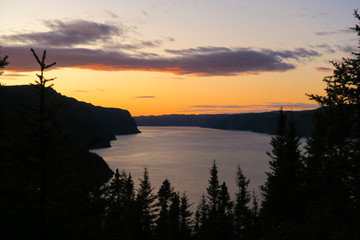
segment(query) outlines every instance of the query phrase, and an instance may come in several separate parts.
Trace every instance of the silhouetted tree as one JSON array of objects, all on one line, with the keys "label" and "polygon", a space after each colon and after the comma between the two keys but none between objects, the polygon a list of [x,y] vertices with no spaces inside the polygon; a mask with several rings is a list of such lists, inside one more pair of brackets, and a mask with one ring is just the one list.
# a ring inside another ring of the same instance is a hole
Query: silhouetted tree
[{"label": "silhouetted tree", "polygon": [[206,200],[206,198],[204,194],[203,194],[197,208],[195,215],[195,220],[194,235],[196,239],[207,239],[209,234],[208,231],[209,225],[208,223],[210,208]]},{"label": "silhouetted tree", "polygon": [[180,199],[180,239],[186,240],[191,238],[192,231],[191,233],[191,225],[192,221],[191,218],[193,214],[189,209],[191,205],[188,200],[187,196],[184,191]]},{"label": "silhouetted tree", "polygon": [[[3,73],[4,68],[9,64],[9,63],[7,59],[8,59],[8,56],[7,55],[3,56],[0,55],[0,77]],[[0,85],[1,87],[1,82]]]},{"label": "silhouetted tree", "polygon": [[277,131],[277,135],[271,139],[272,151],[268,155],[273,159],[269,162],[271,171],[267,173],[267,180],[262,188],[264,199],[262,203],[262,213],[263,225],[267,230],[266,234],[269,239],[286,239],[300,237],[301,232],[297,229],[303,215],[299,213],[302,213],[301,189],[302,181],[301,172],[303,167],[299,148],[300,140],[296,133],[295,124],[291,117],[287,127],[286,115],[281,109],[279,114]]},{"label": "silhouetted tree", "polygon": [[217,168],[216,163],[214,160],[213,163],[212,167],[210,171],[210,176],[209,185],[207,189],[206,188],[207,191],[209,203],[208,202],[210,209],[210,215],[212,214],[216,214],[217,209],[218,211],[219,195],[220,191],[220,187],[218,179],[218,172]]},{"label": "silhouetted tree", "polygon": [[[359,227],[360,209],[360,145],[359,141],[360,135],[360,52],[353,52],[353,58],[343,58],[341,63],[331,61],[334,68],[333,75],[324,78],[323,80],[326,84],[325,97],[314,94],[307,95],[313,100],[319,103],[321,108],[315,116],[315,129],[311,137],[307,142],[306,172],[306,187],[310,214],[307,218],[306,231],[309,238],[330,238],[336,236],[335,238],[358,239],[360,235]],[[353,29],[360,37],[360,28],[358,24]],[[360,16],[356,9],[353,16],[360,21]]]},{"label": "silhouetted tree", "polygon": [[234,231],[235,239],[246,239],[247,233],[250,227],[251,223],[250,218],[251,214],[249,206],[251,199],[250,194],[248,190],[248,186],[250,182],[243,173],[242,168],[238,165],[236,178],[237,188],[235,205],[234,212]]},{"label": "silhouetted tree", "polygon": [[78,147],[67,141],[66,135],[60,129],[60,121],[56,116],[62,104],[57,98],[52,98],[50,94],[53,90],[49,84],[53,79],[46,79],[43,72],[55,64],[46,64],[46,50],[40,59],[34,50],[31,50],[42,71],[37,75],[38,79],[32,86],[37,96],[37,101],[21,102],[18,107],[18,116],[9,119],[17,122],[17,130],[8,130],[12,137],[8,139],[7,153],[9,153],[1,180],[1,185],[6,187],[0,189],[5,191],[1,194],[5,203],[1,207],[2,215],[7,218],[6,228],[2,233],[6,239],[24,239],[30,236],[35,239],[77,239],[86,238],[90,239],[100,237],[101,217],[104,206],[100,191],[100,187],[109,179],[111,172],[105,173],[98,171],[107,165],[100,156]]},{"label": "silhouetted tree", "polygon": [[156,233],[157,239],[169,239],[171,234],[172,234],[172,230],[170,226],[170,206],[172,203],[172,199],[175,193],[168,179],[165,179],[162,184],[158,192],[157,196],[159,208],[159,216],[156,221]]},{"label": "silhouetted tree", "polygon": [[218,236],[221,236],[222,239],[231,239],[233,232],[233,202],[231,201],[229,192],[225,182],[224,181],[220,188],[219,199],[218,221]]},{"label": "silhouetted tree", "polygon": [[106,199],[106,211],[104,220],[106,237],[108,239],[116,239],[121,238],[130,239],[135,235],[134,228],[137,222],[134,218],[136,217],[136,208],[134,186],[131,175],[127,175],[124,169],[120,174],[117,168],[114,177],[105,191]]},{"label": "silhouetted tree", "polygon": [[171,203],[169,211],[169,226],[170,232],[168,240],[169,239],[181,239],[180,236],[180,210],[181,212],[180,205],[180,198],[179,194],[174,192],[172,195],[171,199]]},{"label": "silhouetted tree", "polygon": [[138,229],[140,232],[140,239],[152,239],[154,234],[154,224],[157,210],[155,201],[157,197],[152,193],[153,189],[151,185],[148,172],[147,167],[145,167],[143,177],[140,181],[140,187],[137,194],[136,199],[140,212],[140,229]]}]

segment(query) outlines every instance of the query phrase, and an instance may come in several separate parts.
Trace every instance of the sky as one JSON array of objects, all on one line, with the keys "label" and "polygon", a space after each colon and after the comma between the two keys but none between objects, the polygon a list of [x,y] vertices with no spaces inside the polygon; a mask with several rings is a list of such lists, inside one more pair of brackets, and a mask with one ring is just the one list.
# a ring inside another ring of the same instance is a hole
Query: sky
[{"label": "sky", "polygon": [[303,110],[316,108],[317,104],[309,100],[305,93],[324,94],[323,78],[332,74],[333,67],[329,60],[340,61],[344,57],[351,57],[351,51],[357,51],[358,37],[351,29],[357,22],[353,15],[355,9],[360,8],[359,0],[271,0],[104,0],[100,1],[86,0],[65,0],[59,1],[45,0],[0,0],[0,35],[1,55],[8,55],[10,63],[0,78],[1,84],[14,85],[33,83],[39,70],[35,59],[30,50],[32,47],[40,56],[45,49],[47,53],[46,63],[57,62],[44,73],[47,78],[56,77],[53,88],[62,94],[100,106],[127,109],[134,116],[149,115],[263,112],[278,110],[281,106],[286,110]]}]

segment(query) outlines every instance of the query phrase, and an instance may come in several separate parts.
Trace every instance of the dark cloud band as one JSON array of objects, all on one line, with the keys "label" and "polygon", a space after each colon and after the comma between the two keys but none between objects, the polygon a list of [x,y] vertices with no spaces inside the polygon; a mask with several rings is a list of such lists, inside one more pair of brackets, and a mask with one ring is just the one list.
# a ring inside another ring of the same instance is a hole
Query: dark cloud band
[{"label": "dark cloud band", "polygon": [[[297,59],[301,57],[316,56],[318,52],[310,51],[282,51],[262,50],[258,51],[249,49],[222,49],[218,51],[213,50],[208,53],[199,53],[178,55],[173,57],[160,57],[156,56],[150,57],[145,57],[127,54],[119,51],[109,51],[96,49],[78,48],[47,48],[49,62],[56,61],[55,67],[60,68],[75,68],[110,71],[124,71],[128,70],[147,71],[169,72],[180,75],[187,74],[191,74],[201,76],[212,76],[219,75],[226,76],[247,73],[256,73],[270,71],[286,71],[295,68],[295,65],[285,62],[284,59]],[[10,66],[6,69],[20,72],[37,70],[36,64],[30,51],[30,47],[18,46],[2,46],[3,53],[9,56]],[[39,52],[43,49],[35,49]]]},{"label": "dark cloud band", "polygon": [[109,71],[128,71],[126,70],[168,72],[180,75],[190,74],[200,76],[230,76],[242,74],[251,74],[270,71],[281,72],[296,68],[289,60],[297,60],[321,55],[318,52],[301,48],[290,50],[275,51],[270,49],[263,49],[257,50],[249,48],[202,47],[178,50],[164,50],[169,56],[161,56],[152,53],[138,51],[141,49],[159,47],[166,41],[174,41],[170,38],[150,41],[142,40],[135,40],[129,43],[117,41],[126,34],[127,28],[120,24],[108,24],[82,20],[70,20],[66,21],[56,20],[45,20],[44,24],[49,30],[44,32],[22,33],[12,35],[0,36],[0,40],[6,43],[12,43],[3,46],[3,53],[9,56],[10,66],[6,69],[21,72],[38,70],[30,50],[33,46],[38,51],[42,51],[41,47],[45,46],[48,51],[49,61],[56,61],[57,63],[54,68],[74,68]]}]

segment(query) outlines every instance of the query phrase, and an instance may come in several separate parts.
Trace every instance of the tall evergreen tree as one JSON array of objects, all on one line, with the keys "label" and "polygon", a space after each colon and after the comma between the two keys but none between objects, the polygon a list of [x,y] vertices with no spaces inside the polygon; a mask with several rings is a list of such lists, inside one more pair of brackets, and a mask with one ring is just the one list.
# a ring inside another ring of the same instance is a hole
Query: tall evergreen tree
[{"label": "tall evergreen tree", "polygon": [[179,193],[174,192],[174,193],[171,198],[171,203],[169,211],[169,215],[170,237],[167,239],[181,239],[180,236],[180,215],[181,211],[180,206],[180,198]]},{"label": "tall evergreen tree", "polygon": [[237,169],[236,181],[237,185],[236,199],[234,211],[234,233],[235,239],[246,239],[249,230],[251,225],[251,220],[250,218],[251,214],[250,210],[249,205],[251,199],[250,194],[248,190],[248,186],[250,182],[243,173],[240,164]]},{"label": "tall evergreen tree", "polygon": [[267,154],[271,157],[270,166],[270,172],[267,173],[267,180],[262,188],[264,199],[262,203],[262,214],[263,224],[266,230],[266,235],[271,239],[286,239],[300,237],[301,232],[297,229],[302,217],[301,213],[303,204],[301,200],[301,186],[303,185],[301,176],[302,168],[301,154],[299,148],[300,140],[296,133],[296,129],[294,121],[291,118],[287,127],[286,115],[281,109],[279,114],[277,131],[277,135],[271,139],[272,151]]},{"label": "tall evergreen tree", "polygon": [[155,201],[157,197],[153,193],[153,189],[151,185],[148,171],[146,166],[144,169],[143,177],[140,181],[140,187],[137,194],[136,199],[140,212],[140,227],[139,231],[140,239],[146,239],[144,240],[152,239],[154,235],[154,226],[156,215],[157,210]]},{"label": "tall evergreen tree", "polygon": [[217,168],[216,163],[214,160],[210,172],[210,176],[209,185],[207,189],[209,204],[211,214],[215,214],[218,209],[219,199],[220,187],[218,177],[218,172]]},{"label": "tall evergreen tree", "polygon": [[191,218],[193,214],[189,209],[191,205],[189,202],[189,201],[185,192],[181,195],[180,202],[180,239],[181,239],[185,240],[190,239],[192,233],[191,230],[191,224],[192,222]]},{"label": "tall evergreen tree", "polygon": [[[307,230],[309,237],[322,238],[328,238],[335,236],[339,238],[356,239],[360,238],[360,231],[354,230],[360,228],[358,221],[360,214],[360,145],[359,141],[360,137],[360,52],[353,52],[353,58],[343,58],[341,63],[331,61],[334,68],[333,75],[324,78],[323,80],[326,84],[325,97],[314,94],[307,95],[313,100],[319,103],[321,108],[315,116],[315,129],[311,137],[307,142],[306,173],[307,193],[309,201],[309,212]],[[360,26],[356,24],[353,29],[360,37]],[[353,16],[360,21],[360,16],[356,9]]]},{"label": "tall evergreen tree", "polygon": [[137,215],[136,214],[137,208],[136,210],[134,187],[131,175],[127,175],[124,169],[120,174],[117,168],[114,177],[107,188],[105,192],[106,198],[106,212],[104,222],[106,237],[108,239],[114,239],[123,238],[128,239],[132,238],[135,234],[134,226],[137,227],[137,223],[135,219]]},{"label": "tall evergreen tree", "polygon": [[233,234],[233,202],[231,201],[229,192],[225,182],[224,181],[220,188],[219,199],[218,221],[218,235],[222,237],[221,238],[225,240],[227,239],[231,239]]},{"label": "tall evergreen tree", "polygon": [[208,239],[208,235],[209,235],[208,231],[209,227],[209,216],[210,208],[207,202],[205,195],[203,194],[197,207],[197,209],[195,215],[195,225],[194,232],[195,238],[200,239]]},{"label": "tall evergreen tree", "polygon": [[172,203],[172,199],[175,193],[168,179],[165,179],[162,184],[158,192],[157,196],[159,208],[159,215],[156,221],[156,231],[157,239],[169,239],[171,234],[172,229],[170,229],[170,206]]}]

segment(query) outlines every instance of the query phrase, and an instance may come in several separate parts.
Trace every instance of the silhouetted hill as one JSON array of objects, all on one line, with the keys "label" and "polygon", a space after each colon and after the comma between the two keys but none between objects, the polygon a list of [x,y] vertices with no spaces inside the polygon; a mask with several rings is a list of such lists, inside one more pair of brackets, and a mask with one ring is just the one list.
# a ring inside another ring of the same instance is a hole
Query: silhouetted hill
[{"label": "silhouetted hill", "polygon": [[[151,116],[145,116],[133,117],[139,126],[197,126],[218,129],[251,131],[260,133],[275,134],[277,125],[278,111],[272,111],[274,112],[254,113],[232,114],[218,114],[196,115],[173,115]],[[313,122],[312,117],[316,110],[308,110],[304,111],[285,111],[285,112],[289,118],[291,114],[297,125],[298,131],[301,136],[305,137],[310,135],[313,129]]]},{"label": "silhouetted hill", "polygon": [[[71,140],[78,144],[87,144],[92,143],[90,148],[110,147],[110,141],[116,139],[115,135],[139,133],[135,121],[127,110],[94,106],[88,103],[77,101],[76,99],[67,97],[60,94],[53,90],[49,95],[47,101],[62,102],[62,105],[59,109],[57,116],[61,121],[61,130],[68,132]],[[0,101],[7,128],[16,128],[16,110],[23,104],[29,105],[38,104],[38,98],[32,86],[4,86],[0,88]]]}]

